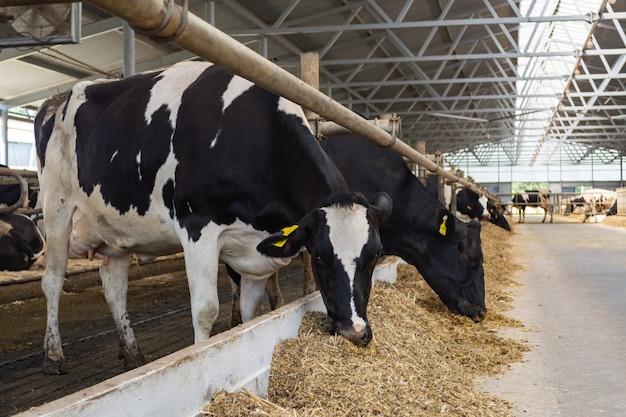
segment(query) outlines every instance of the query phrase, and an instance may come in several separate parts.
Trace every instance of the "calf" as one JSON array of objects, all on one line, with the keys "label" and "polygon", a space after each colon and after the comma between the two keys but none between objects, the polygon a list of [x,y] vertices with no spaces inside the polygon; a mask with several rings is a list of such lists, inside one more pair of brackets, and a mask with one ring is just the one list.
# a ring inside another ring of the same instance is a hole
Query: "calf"
[{"label": "calf", "polygon": [[553,206],[550,200],[550,190],[528,190],[516,193],[513,197],[512,202],[514,206],[518,208],[518,223],[522,223],[525,222],[525,211],[526,207],[541,207],[544,211],[544,216],[541,223],[544,223],[549,212],[550,216],[550,223],[553,223]]},{"label": "calf", "polygon": [[373,338],[366,312],[373,269],[382,253],[378,227],[390,213],[392,204],[387,194],[376,194],[369,203],[362,194],[351,192],[339,171],[317,142],[299,106],[209,63],[191,62],[176,65],[166,70],[141,74],[123,80],[78,83],[70,93],[54,97],[42,105],[35,122],[38,168],[48,245],[47,266],[42,282],[47,301],[48,320],[44,342],[44,372],[61,374],[67,371],[58,328],[58,307],[68,255],[68,240],[74,252],[91,257],[95,252],[103,255],[101,278],[120,338],[121,353],[127,369],[144,363],[126,312],[127,281],[130,255],[155,256],[184,251],[190,291],[195,343],[208,338],[218,313],[217,274],[220,259],[242,276],[242,320],[251,320],[259,305],[267,278],[305,248],[313,255],[316,278],[336,332],[363,346]]}]

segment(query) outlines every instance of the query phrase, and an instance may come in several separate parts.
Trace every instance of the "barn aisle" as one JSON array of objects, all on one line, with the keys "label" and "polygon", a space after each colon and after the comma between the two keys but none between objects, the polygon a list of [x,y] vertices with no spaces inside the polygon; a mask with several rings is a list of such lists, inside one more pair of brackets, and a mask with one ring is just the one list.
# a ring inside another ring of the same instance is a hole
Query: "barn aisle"
[{"label": "barn aisle", "polygon": [[513,364],[511,370],[496,380],[487,381],[485,389],[515,403],[515,416],[540,417],[561,415],[571,417],[610,416],[626,415],[626,318],[626,229],[596,224],[528,224],[516,225],[512,240],[524,269],[515,275],[521,286],[514,290],[515,306],[509,315],[522,321],[526,327],[518,336],[529,341],[533,348],[525,357],[525,362]]}]

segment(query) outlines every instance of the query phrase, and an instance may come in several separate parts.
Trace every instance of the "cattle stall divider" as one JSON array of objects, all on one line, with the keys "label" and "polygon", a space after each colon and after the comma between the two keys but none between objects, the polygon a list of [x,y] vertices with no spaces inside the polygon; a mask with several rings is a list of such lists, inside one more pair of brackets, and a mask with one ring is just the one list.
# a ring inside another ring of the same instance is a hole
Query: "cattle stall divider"
[{"label": "cattle stall divider", "polygon": [[[187,0],[182,0],[182,6],[176,5],[174,0],[91,0],[89,2],[127,21],[136,31],[148,34],[155,40],[173,43],[201,57],[251,81],[264,88],[288,99],[315,113],[375,142],[381,146],[388,147],[430,171],[498,202],[498,198],[487,190],[440,167],[408,144],[373,125],[349,109],[219,30],[199,17],[188,11]],[[8,6],[41,3],[41,0],[3,0],[3,5]],[[72,2],[69,0],[55,0],[55,3]]]},{"label": "cattle stall divider", "polygon": [[[25,207],[28,201],[28,182],[24,179],[23,172],[16,171],[7,167],[0,167],[0,184],[19,184],[20,188],[20,195],[17,201],[10,205],[4,206],[0,206],[0,213],[7,212],[12,212],[16,210],[21,209]],[[13,180],[5,180],[4,177],[11,177]]]}]

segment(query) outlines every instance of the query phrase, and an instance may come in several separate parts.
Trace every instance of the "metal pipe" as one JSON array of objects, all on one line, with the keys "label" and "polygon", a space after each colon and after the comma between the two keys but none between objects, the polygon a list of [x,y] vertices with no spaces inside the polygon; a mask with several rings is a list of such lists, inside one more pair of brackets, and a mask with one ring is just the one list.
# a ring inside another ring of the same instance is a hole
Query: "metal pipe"
[{"label": "metal pipe", "polygon": [[8,107],[0,107],[0,145],[3,147],[0,151],[0,157],[3,157],[2,162],[5,165],[9,165],[9,153],[8,122]]},{"label": "metal pipe", "polygon": [[131,26],[125,21],[123,24],[123,77],[127,78],[135,74],[135,33]]},{"label": "metal pipe", "polygon": [[0,176],[9,176],[15,178],[21,189],[20,196],[14,204],[0,207],[0,213],[11,212],[15,210],[24,206],[27,201],[28,195],[28,183],[18,174],[14,171],[8,168],[0,167]]},{"label": "metal pipe", "polygon": [[[483,194],[484,190],[476,188],[474,183],[458,177],[444,170],[401,140],[392,138],[390,134],[368,123],[352,111],[261,56],[191,13],[187,17],[187,24],[171,42],[296,103],[365,137],[382,146],[388,147],[429,170],[448,179]],[[168,2],[161,0],[138,0],[130,2],[123,0],[92,0],[90,2],[128,21],[132,26],[147,31],[159,28],[168,16]],[[175,34],[184,18],[181,6],[173,4],[173,13],[167,23],[154,35],[164,39]]]}]

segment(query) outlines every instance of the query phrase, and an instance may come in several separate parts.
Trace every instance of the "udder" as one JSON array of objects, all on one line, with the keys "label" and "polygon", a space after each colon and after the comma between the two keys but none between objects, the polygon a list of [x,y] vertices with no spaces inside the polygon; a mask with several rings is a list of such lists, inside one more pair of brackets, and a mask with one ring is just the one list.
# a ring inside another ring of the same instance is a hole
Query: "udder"
[{"label": "udder", "polygon": [[105,264],[108,263],[109,257],[122,255],[122,253],[118,253],[107,246],[103,239],[99,235],[95,229],[91,225],[89,221],[80,211],[75,211],[72,221],[72,230],[70,234],[69,245],[71,255],[80,258],[87,258],[91,260],[95,257],[96,253],[103,256]]}]

